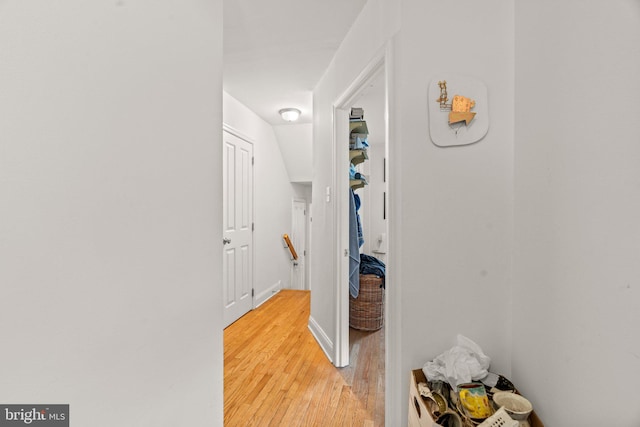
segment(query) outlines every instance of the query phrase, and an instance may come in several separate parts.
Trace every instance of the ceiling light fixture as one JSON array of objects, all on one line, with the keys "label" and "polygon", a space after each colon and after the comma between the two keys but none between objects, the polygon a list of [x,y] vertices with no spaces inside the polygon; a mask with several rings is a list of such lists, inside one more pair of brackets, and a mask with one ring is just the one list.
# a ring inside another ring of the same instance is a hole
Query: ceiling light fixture
[{"label": "ceiling light fixture", "polygon": [[285,121],[292,122],[297,120],[301,114],[301,110],[294,108],[287,108],[279,110],[279,113]]}]

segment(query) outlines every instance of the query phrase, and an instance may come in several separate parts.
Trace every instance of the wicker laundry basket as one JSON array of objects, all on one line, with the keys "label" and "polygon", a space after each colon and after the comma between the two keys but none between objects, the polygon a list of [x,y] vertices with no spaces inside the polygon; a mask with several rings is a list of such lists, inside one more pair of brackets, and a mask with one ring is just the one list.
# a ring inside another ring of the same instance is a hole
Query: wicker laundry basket
[{"label": "wicker laundry basket", "polygon": [[350,296],[349,317],[349,324],[352,328],[365,331],[372,331],[379,330],[384,325],[384,288],[382,287],[383,279],[375,275],[360,275],[360,285],[359,294],[357,298]]}]

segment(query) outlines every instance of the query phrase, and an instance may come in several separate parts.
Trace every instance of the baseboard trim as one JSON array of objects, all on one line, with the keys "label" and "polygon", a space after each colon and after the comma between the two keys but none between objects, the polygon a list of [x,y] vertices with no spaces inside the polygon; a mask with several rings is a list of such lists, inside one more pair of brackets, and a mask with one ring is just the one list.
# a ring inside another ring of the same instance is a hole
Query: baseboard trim
[{"label": "baseboard trim", "polygon": [[278,293],[282,289],[281,280],[277,280],[279,281],[273,285],[269,288],[262,292],[257,295],[254,300],[255,308],[257,308]]},{"label": "baseboard trim", "polygon": [[311,315],[308,322],[308,328],[331,363],[333,364],[334,347],[333,343],[328,336]]}]

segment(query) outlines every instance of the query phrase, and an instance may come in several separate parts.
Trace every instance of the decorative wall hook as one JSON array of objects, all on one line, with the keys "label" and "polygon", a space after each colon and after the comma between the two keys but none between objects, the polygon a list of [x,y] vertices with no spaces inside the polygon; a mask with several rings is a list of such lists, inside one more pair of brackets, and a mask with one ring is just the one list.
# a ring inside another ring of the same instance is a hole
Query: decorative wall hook
[{"label": "decorative wall hook", "polygon": [[[487,89],[483,82],[473,78],[461,76],[450,75],[445,79],[434,79],[429,86],[429,98],[436,102],[429,102],[429,121],[430,135],[434,144],[441,147],[471,144],[480,140],[487,134],[489,122],[488,118]],[[448,91],[454,89],[456,94],[449,104]],[[443,112],[448,112],[448,116],[444,116]]]}]

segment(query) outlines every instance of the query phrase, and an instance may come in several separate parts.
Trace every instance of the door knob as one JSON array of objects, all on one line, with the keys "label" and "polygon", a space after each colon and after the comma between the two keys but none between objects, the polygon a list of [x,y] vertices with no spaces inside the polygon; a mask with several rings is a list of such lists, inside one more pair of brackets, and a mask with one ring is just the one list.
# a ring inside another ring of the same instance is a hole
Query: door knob
[{"label": "door knob", "polygon": [[227,238],[223,238],[223,245],[225,245],[231,243],[231,239]]}]

